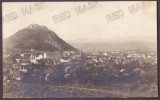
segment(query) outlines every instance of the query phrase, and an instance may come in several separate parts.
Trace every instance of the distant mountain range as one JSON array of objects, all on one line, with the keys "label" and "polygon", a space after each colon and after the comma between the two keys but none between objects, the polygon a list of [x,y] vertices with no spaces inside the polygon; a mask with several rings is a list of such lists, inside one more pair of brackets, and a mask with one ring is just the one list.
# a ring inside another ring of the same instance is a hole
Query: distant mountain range
[{"label": "distant mountain range", "polygon": [[69,43],[73,46],[80,50],[91,51],[97,50],[100,51],[116,51],[131,50],[136,50],[140,49],[138,50],[149,51],[153,51],[157,52],[157,43],[153,41],[154,42],[150,41],[110,41],[102,43],[98,42],[97,43],[89,42],[81,43],[77,42],[79,43],[73,42],[67,42]]},{"label": "distant mountain range", "polygon": [[6,39],[3,40],[3,48],[6,49],[11,49],[15,48],[24,49],[30,49],[50,51],[63,50],[61,51],[70,50],[78,50],[67,43],[59,37],[58,37],[56,33],[50,30],[45,26],[37,25],[38,24],[33,24],[29,26],[28,27],[21,30],[20,30],[10,37]]}]

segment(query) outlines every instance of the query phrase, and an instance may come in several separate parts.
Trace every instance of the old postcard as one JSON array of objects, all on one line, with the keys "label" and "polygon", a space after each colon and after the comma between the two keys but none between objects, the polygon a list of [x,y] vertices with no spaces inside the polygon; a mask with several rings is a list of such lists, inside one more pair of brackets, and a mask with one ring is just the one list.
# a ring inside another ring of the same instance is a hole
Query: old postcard
[{"label": "old postcard", "polygon": [[96,1],[74,2],[69,2],[2,2],[2,17],[3,55],[3,98],[89,98],[116,97],[120,98],[133,97],[158,97],[157,74],[157,1]]}]

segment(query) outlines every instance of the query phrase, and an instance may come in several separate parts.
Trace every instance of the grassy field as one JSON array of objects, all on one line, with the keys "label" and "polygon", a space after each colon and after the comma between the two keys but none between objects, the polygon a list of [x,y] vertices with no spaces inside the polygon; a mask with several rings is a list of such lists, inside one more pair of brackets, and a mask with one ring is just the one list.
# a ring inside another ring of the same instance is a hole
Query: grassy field
[{"label": "grassy field", "polygon": [[112,84],[112,86],[109,86],[102,89],[97,89],[85,88],[66,86],[57,86],[53,85],[35,84],[26,83],[14,82],[8,82],[10,83],[4,82],[3,89],[3,98],[92,98],[97,97],[95,98],[106,97],[121,97],[119,98],[128,97],[156,97],[158,96],[157,92],[158,92],[156,84],[138,86],[133,83],[134,84]]}]

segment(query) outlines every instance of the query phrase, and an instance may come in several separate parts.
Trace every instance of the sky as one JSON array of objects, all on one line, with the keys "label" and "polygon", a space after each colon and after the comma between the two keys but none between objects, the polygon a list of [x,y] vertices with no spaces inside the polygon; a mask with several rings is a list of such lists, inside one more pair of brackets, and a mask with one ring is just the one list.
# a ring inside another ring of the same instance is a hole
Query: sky
[{"label": "sky", "polygon": [[[142,8],[145,3],[140,1],[103,1],[99,2],[45,2],[41,3],[37,2],[2,2],[2,15],[4,20],[2,25],[3,35],[3,39],[7,38],[14,34],[21,29],[28,27],[31,24],[36,24],[43,25],[47,27],[51,30],[55,32],[59,37],[66,41],[75,42],[97,42],[120,41],[157,41],[157,18],[156,1],[149,2],[145,2],[151,5],[147,5],[143,10]],[[24,9],[28,9],[31,7],[35,10],[27,15],[23,15]],[[80,14],[76,14],[78,7],[85,11]],[[107,15],[110,15],[115,20],[108,22]],[[130,8],[134,6],[134,13],[130,13]],[[38,5],[42,5],[41,9],[34,9]],[[11,18],[13,19],[6,23],[7,18]],[[123,12],[123,16],[120,16],[121,13],[116,13],[119,11]],[[95,4],[89,10],[90,4]],[[58,22],[59,18],[64,20]],[[119,14],[115,16],[111,13]],[[18,16],[14,20],[14,16]],[[58,18],[56,21],[54,18]]]}]

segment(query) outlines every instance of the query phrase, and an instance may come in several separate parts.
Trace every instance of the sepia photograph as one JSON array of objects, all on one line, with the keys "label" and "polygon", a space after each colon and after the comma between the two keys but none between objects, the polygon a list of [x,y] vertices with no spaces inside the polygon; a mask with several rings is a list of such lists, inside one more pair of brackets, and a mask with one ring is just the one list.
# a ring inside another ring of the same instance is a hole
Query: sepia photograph
[{"label": "sepia photograph", "polygon": [[3,68],[2,72],[3,80],[3,98],[113,98],[148,97],[158,97],[158,87],[157,42],[157,1],[75,1],[63,1],[59,2],[55,2],[2,2],[2,40]]}]

